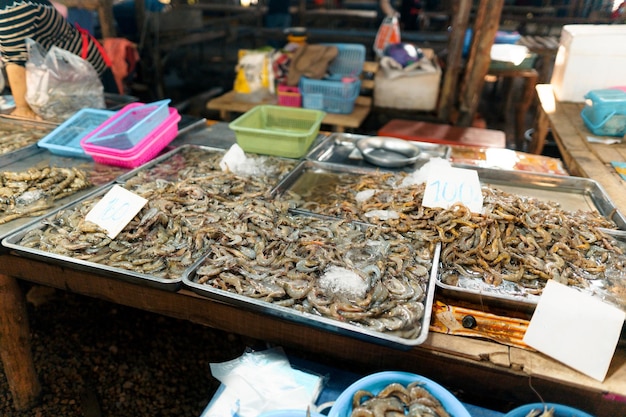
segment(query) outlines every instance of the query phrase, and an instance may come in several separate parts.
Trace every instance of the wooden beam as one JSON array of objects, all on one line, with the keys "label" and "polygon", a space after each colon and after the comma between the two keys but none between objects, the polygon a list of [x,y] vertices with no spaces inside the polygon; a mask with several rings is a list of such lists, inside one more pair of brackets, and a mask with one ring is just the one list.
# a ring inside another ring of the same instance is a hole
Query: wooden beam
[{"label": "wooden beam", "polygon": [[470,54],[466,64],[463,84],[461,90],[459,110],[459,116],[456,124],[460,126],[470,126],[472,123],[479,104],[481,94],[484,83],[484,78],[488,71],[491,59],[490,54],[496,33],[499,27],[499,22],[504,0],[481,0],[473,28],[473,38],[470,50]]},{"label": "wooden beam", "polygon": [[456,0],[452,6],[452,31],[448,45],[448,53],[446,61],[446,66],[440,92],[437,113],[438,119],[446,123],[450,122],[451,113],[453,108],[456,103],[458,82],[459,74],[462,69],[462,56],[464,45],[465,35],[468,27],[471,8],[471,2]]}]

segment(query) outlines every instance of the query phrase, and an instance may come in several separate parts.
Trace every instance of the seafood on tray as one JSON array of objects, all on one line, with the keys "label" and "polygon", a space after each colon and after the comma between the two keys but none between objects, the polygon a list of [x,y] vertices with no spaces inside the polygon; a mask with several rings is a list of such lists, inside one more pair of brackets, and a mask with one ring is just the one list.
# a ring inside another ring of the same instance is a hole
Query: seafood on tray
[{"label": "seafood on tray", "polygon": [[0,156],[36,143],[50,132],[53,128],[44,128],[34,127],[31,125],[21,125],[16,123],[6,122],[0,122]]},{"label": "seafood on tray", "polygon": [[434,248],[428,243],[416,242],[402,236],[390,228],[370,227],[363,229],[343,220],[331,220],[308,216],[295,216],[277,211],[272,213],[256,205],[243,208],[235,223],[220,222],[215,224],[215,240],[210,245],[210,253],[196,271],[194,282],[304,312],[353,324],[371,330],[408,339],[416,339],[420,334]]},{"label": "seafood on tray", "polygon": [[87,172],[77,168],[51,167],[40,168],[32,168],[22,172],[14,172],[8,171],[0,172],[0,224],[24,217],[41,215],[53,207],[53,202],[87,188],[91,185]]},{"label": "seafood on tray", "polygon": [[87,214],[103,195],[85,199],[65,208],[42,220],[40,228],[31,229],[21,237],[19,244],[27,248],[35,249],[80,260],[152,275],[161,278],[178,278],[197,260],[209,250],[219,232],[218,226],[223,223],[236,224],[239,217],[253,212],[251,207],[259,207],[259,217],[267,211],[285,211],[284,204],[274,208],[274,203],[265,201],[261,198],[270,188],[271,177],[264,175],[242,177],[219,168],[219,154],[204,159],[198,156],[202,151],[186,152],[188,159],[168,165],[138,172],[124,183],[124,187],[149,201],[114,239],[109,238],[104,230],[93,223],[85,220]]},{"label": "seafood on tray", "polygon": [[328,181],[325,189],[298,194],[289,189],[280,198],[303,210],[395,228],[399,232],[415,239],[442,243],[440,274],[442,282],[455,286],[460,279],[479,280],[496,287],[512,284],[530,294],[540,294],[547,280],[552,279],[571,286],[586,288],[598,285],[608,301],[626,309],[626,289],[623,277],[626,272],[626,257],[617,241],[606,233],[606,229],[615,229],[616,225],[596,211],[588,210],[565,211],[558,204],[506,192],[490,186],[482,186],[484,205],[481,213],[472,213],[464,205],[456,204],[447,209],[425,207],[421,205],[425,189],[425,182],[412,182],[408,173],[399,172],[361,174],[339,173],[335,181]]}]

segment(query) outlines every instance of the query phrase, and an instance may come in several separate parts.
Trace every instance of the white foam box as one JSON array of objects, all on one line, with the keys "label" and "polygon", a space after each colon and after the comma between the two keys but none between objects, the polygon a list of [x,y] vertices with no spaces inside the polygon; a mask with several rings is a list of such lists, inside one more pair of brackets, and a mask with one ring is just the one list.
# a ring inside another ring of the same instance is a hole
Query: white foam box
[{"label": "white foam box", "polygon": [[617,86],[626,86],[626,25],[597,25],[583,24],[581,25],[565,25],[562,29],[559,46],[555,60],[551,81],[555,96],[559,101],[574,102],[585,102],[584,95],[592,90],[601,89]]},{"label": "white foam box", "polygon": [[375,107],[408,110],[431,111],[435,109],[437,104],[439,93],[441,77],[441,69],[438,65],[432,49],[423,49],[426,58],[431,60],[436,68],[436,72],[422,74],[411,76],[405,76],[397,78],[387,78],[382,69],[379,68],[375,76],[374,92],[373,94]]}]

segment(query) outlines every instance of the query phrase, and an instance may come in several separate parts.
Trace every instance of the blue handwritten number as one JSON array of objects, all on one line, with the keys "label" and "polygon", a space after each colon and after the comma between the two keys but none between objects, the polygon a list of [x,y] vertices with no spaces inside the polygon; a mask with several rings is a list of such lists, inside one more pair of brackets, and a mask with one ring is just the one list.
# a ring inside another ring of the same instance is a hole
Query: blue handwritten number
[{"label": "blue handwritten number", "polygon": [[438,180],[431,182],[431,186],[435,187],[435,202],[443,201],[449,204],[459,201],[465,204],[469,203],[475,200],[476,196],[472,187],[466,187],[466,182],[458,183],[442,182]]},{"label": "blue handwritten number", "polygon": [[118,221],[122,217],[124,213],[128,208],[129,205],[128,202],[122,202],[122,205],[117,197],[108,202],[107,207],[103,211],[101,216],[101,220],[107,221],[105,220]]}]

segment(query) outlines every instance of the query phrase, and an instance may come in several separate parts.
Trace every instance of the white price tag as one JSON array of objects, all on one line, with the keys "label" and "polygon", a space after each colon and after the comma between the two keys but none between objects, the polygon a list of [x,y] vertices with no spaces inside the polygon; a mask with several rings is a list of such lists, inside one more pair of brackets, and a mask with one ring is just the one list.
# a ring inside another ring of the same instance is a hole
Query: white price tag
[{"label": "white price tag", "polygon": [[86,220],[94,223],[107,231],[107,235],[112,239],[125,227],[142,208],[146,204],[148,200],[133,193],[118,185],[114,185],[105,195],[90,211],[86,216]]},{"label": "white price tag", "polygon": [[422,205],[428,207],[437,207],[446,209],[457,203],[461,203],[466,206],[474,213],[480,213],[482,210],[483,200],[481,187],[477,172],[473,170],[451,167],[443,167],[436,170],[431,170],[428,175]]}]

